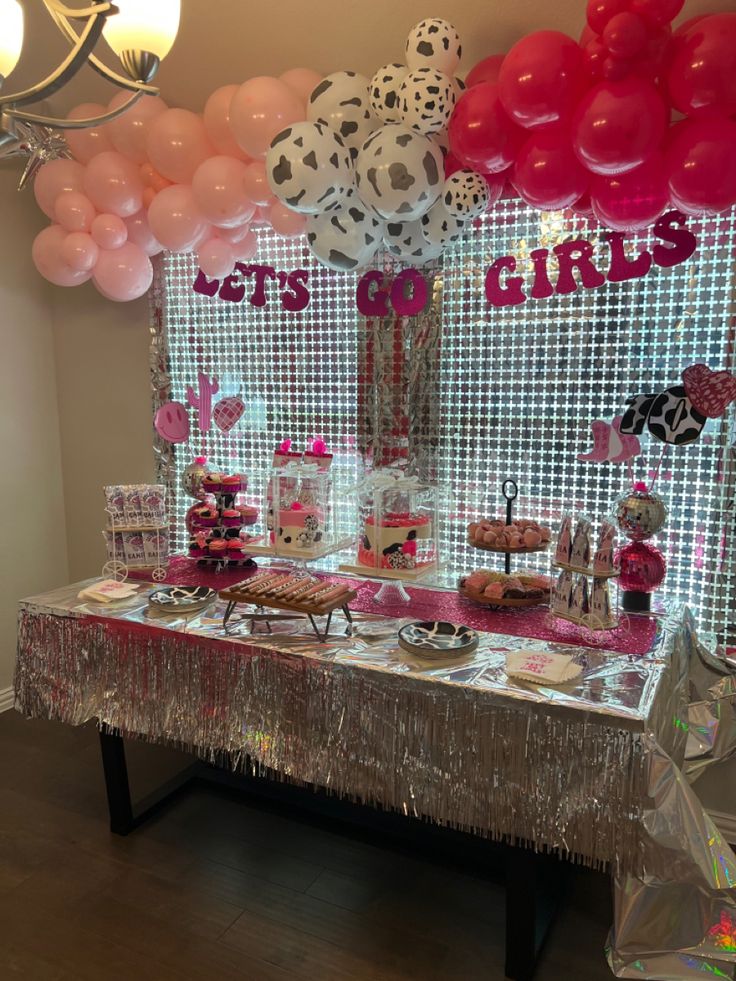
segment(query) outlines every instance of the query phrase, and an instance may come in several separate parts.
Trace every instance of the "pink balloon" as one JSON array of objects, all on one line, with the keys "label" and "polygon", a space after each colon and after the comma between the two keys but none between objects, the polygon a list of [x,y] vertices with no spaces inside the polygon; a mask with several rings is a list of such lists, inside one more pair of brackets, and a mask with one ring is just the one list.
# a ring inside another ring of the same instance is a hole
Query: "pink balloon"
[{"label": "pink balloon", "polygon": [[706,215],[719,213],[736,204],[736,122],[725,118],[708,117],[683,120],[672,129],[666,151],[666,167],[672,200],[680,209],[691,215]]},{"label": "pink balloon", "polygon": [[582,51],[574,40],[561,32],[546,30],[532,33],[523,38],[512,47],[504,59],[499,73],[498,90],[502,105],[512,120],[524,127],[531,128],[555,122],[569,115],[582,94],[586,84]]},{"label": "pink balloon", "polygon": [[269,218],[270,204],[263,206],[258,206],[254,215],[250,223],[250,227],[263,226],[268,226],[270,223]]},{"label": "pink balloon", "polygon": [[275,136],[292,123],[305,119],[305,107],[302,101],[284,82],[269,76],[261,76],[250,79],[241,85],[233,97],[230,107],[230,124],[236,141],[244,151],[254,158],[263,158]]},{"label": "pink balloon", "polygon": [[145,187],[143,192],[142,199],[143,209],[148,210],[149,209],[156,196],[158,192],[151,187]]},{"label": "pink balloon", "polygon": [[210,156],[214,155],[214,149],[208,139],[204,124],[200,116],[186,109],[167,109],[150,120],[147,125],[146,144],[147,155],[156,170],[167,179],[179,183],[186,183],[190,182],[196,169]]},{"label": "pink balloon", "polygon": [[197,205],[208,220],[214,224],[224,227],[233,227],[241,225],[253,216],[255,207],[246,193],[247,165],[241,161],[224,155],[212,157],[202,163],[195,173],[192,182],[192,191]]},{"label": "pink balloon", "polygon": [[525,202],[540,210],[556,210],[570,206],[585,192],[590,177],[577,159],[570,145],[569,133],[565,127],[549,127],[530,135],[519,150],[512,171],[512,182]]},{"label": "pink balloon", "polygon": [[306,226],[306,216],[292,211],[285,205],[278,201],[269,209],[269,221],[275,232],[286,238],[296,238],[305,234]]},{"label": "pink balloon", "polygon": [[83,192],[85,171],[84,167],[76,161],[61,158],[49,161],[40,168],[34,180],[34,194],[37,202],[42,211],[50,218],[54,218],[56,201],[60,194],[70,191]]},{"label": "pink balloon", "polygon": [[265,165],[262,161],[255,161],[247,166],[244,178],[244,189],[247,196],[255,205],[269,206],[276,200],[270,188]]},{"label": "pink balloon", "polygon": [[301,100],[305,107],[313,90],[322,80],[323,76],[313,70],[306,68],[294,68],[286,71],[279,76],[279,80],[289,87],[297,96]]},{"label": "pink balloon", "polygon": [[628,9],[629,0],[588,0],[586,11],[587,22],[590,28],[597,34],[602,34],[605,27],[609,20],[617,14]]},{"label": "pink balloon", "polygon": [[466,89],[474,86],[482,82],[498,83],[500,69],[505,56],[501,54],[486,57],[476,64],[469,72],[465,80]]},{"label": "pink balloon", "polygon": [[[150,121],[168,108],[164,100],[157,96],[142,96],[133,106],[111,121],[107,127],[112,144],[117,151],[135,163],[142,164],[147,160],[146,143],[147,131]],[[117,93],[111,100],[107,109],[116,109],[130,98],[130,94],[127,90]]]},{"label": "pink balloon", "polygon": [[[176,401],[171,401],[163,404],[158,408],[154,418],[154,426],[159,435],[165,440],[171,443],[181,443],[186,442],[190,434],[190,424],[186,406]],[[202,506],[198,504],[192,506]]]},{"label": "pink balloon", "polygon": [[254,258],[258,249],[258,240],[255,234],[250,230],[243,239],[232,246],[232,252],[235,260],[245,262]]},{"label": "pink balloon", "polygon": [[[66,129],[64,132],[67,143],[75,159],[84,164],[88,163],[93,157],[99,153],[113,149],[108,126],[106,123],[99,127],[80,129]],[[105,113],[106,109],[103,105],[94,103],[84,103],[73,108],[67,115],[67,119],[76,120],[98,116]]]},{"label": "pink balloon", "polygon": [[200,233],[195,240],[190,251],[196,251],[208,241],[215,238],[219,238],[219,230],[206,221],[205,222]]},{"label": "pink balloon", "polygon": [[156,255],[163,251],[163,247],[153,234],[149,224],[146,210],[143,209],[135,215],[125,219],[128,240],[139,246],[149,257]]},{"label": "pink balloon", "polygon": [[42,230],[35,238],[32,248],[32,259],[37,269],[42,276],[55,285],[68,287],[78,285],[87,281],[92,274],[87,271],[74,269],[65,262],[61,255],[61,248],[68,234],[58,225],[50,225]]},{"label": "pink balloon", "polygon": [[55,216],[58,223],[68,232],[85,232],[89,230],[96,213],[94,206],[85,195],[77,191],[65,191],[57,197],[55,208]]},{"label": "pink balloon", "polygon": [[654,85],[645,79],[629,77],[619,81],[597,83],[581,100],[572,120],[572,143],[578,158],[592,172],[602,174],[624,173],[642,164],[661,144],[668,122],[668,110]]},{"label": "pink balloon", "polygon": [[101,250],[94,272],[93,282],[101,294],[109,299],[121,302],[128,301],[142,296],[150,287],[153,276],[153,270],[150,260],[140,247],[130,241],[120,248],[112,251]]},{"label": "pink balloon", "polygon": [[242,241],[247,235],[250,229],[249,223],[246,223],[242,225],[230,228],[217,228],[217,237],[233,245]]},{"label": "pink balloon", "polygon": [[240,160],[249,160],[248,155],[244,153],[235,140],[230,125],[230,106],[233,97],[240,86],[233,84],[220,87],[212,93],[206,103],[203,115],[203,122],[209,139],[216,151],[221,154],[225,154]]},{"label": "pink balloon", "polygon": [[138,167],[125,157],[115,151],[105,151],[92,159],[87,166],[84,178],[84,191],[98,210],[126,217],[137,212],[142,206],[142,198],[143,186]]},{"label": "pink balloon", "polygon": [[736,113],[736,13],[724,13],[704,17],[684,32],[678,31],[672,46],[672,53],[667,78],[670,97],[676,109],[687,115],[718,115],[729,116]]},{"label": "pink balloon", "polygon": [[190,251],[209,224],[197,206],[190,186],[175,184],[159,192],[149,208],[148,217],[150,228],[155,238],[166,248],[176,252],[185,252]]},{"label": "pink balloon", "polygon": [[632,231],[645,228],[661,215],[668,203],[669,197],[663,153],[656,151],[644,164],[624,174],[611,176],[595,175],[591,183],[591,202],[594,213],[601,223],[616,231]]},{"label": "pink balloon", "polygon": [[62,259],[73,269],[80,272],[91,272],[95,266],[99,255],[99,248],[90,235],[85,232],[73,232],[67,235],[61,246],[60,253]]},{"label": "pink balloon", "polygon": [[96,244],[101,248],[107,250],[119,249],[127,240],[127,228],[123,219],[116,215],[110,214],[101,214],[94,219],[91,225],[91,236]]},{"label": "pink balloon", "polygon": [[200,269],[210,278],[224,278],[232,272],[235,260],[232,245],[218,238],[211,238],[198,249],[197,258]]}]

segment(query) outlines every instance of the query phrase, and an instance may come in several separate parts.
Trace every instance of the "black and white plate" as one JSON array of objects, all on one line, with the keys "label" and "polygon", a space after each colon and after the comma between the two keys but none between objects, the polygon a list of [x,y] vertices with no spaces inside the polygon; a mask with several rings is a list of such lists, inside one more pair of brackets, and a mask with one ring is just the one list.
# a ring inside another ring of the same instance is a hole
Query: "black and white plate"
[{"label": "black and white plate", "polygon": [[206,587],[186,586],[165,586],[154,590],[149,597],[149,603],[156,608],[171,610],[183,610],[203,607],[217,596],[215,590]]},{"label": "black and white plate", "polygon": [[405,625],[399,632],[398,638],[400,646],[408,652],[426,658],[453,657],[471,653],[477,648],[479,641],[478,633],[468,627],[444,621],[423,621]]}]

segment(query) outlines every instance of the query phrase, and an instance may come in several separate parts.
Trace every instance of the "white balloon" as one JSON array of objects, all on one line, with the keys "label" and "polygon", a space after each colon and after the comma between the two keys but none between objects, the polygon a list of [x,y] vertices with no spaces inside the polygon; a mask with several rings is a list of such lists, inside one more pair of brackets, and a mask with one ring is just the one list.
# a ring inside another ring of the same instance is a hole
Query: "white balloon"
[{"label": "white balloon", "polygon": [[421,218],[422,234],[428,244],[446,248],[457,240],[464,230],[465,222],[459,220],[448,213],[443,203],[441,199]]},{"label": "white balloon", "polygon": [[452,77],[430,67],[424,67],[411,72],[404,78],[399,93],[399,108],[402,122],[417,132],[428,135],[444,130],[449,123],[456,100]]},{"label": "white balloon", "polygon": [[360,147],[366,139],[381,123],[371,110],[368,91],[369,83],[365,76],[351,71],[339,71],[328,76],[317,85],[312,92],[307,106],[307,119],[311,122],[319,122],[330,126],[340,137],[354,160]]},{"label": "white balloon", "polygon": [[377,71],[371,80],[369,87],[369,95],[371,107],[375,115],[384,122],[396,122],[400,121],[399,106],[399,90],[404,79],[408,72],[407,66],[399,63],[389,63]]},{"label": "white balloon", "polygon": [[411,30],[406,43],[406,61],[410,70],[427,66],[435,68],[449,75],[453,75],[461,59],[462,47],[459,35],[453,25],[446,21],[438,18],[430,18],[420,22]]},{"label": "white balloon", "polygon": [[312,252],[325,266],[340,271],[347,271],[361,268],[371,260],[381,245],[384,232],[384,224],[357,205],[351,205],[339,213],[310,216],[307,220],[307,239]]},{"label": "white balloon", "polygon": [[463,169],[452,174],[445,182],[441,199],[449,215],[462,221],[477,218],[484,214],[490,201],[490,195],[487,181],[482,174],[469,169]]},{"label": "white balloon", "polygon": [[340,138],[329,126],[320,123],[298,122],[286,128],[275,137],[266,156],[265,165],[269,185],[277,198],[293,210],[306,214],[317,214],[340,208],[354,192],[354,175],[350,154]]},{"label": "white balloon", "polygon": [[440,194],[444,181],[442,152],[431,140],[399,124],[388,124],[371,135],[361,148],[356,164],[356,185],[359,197],[367,208],[382,219],[410,220],[419,217],[431,207]]},{"label": "white balloon", "polygon": [[421,218],[405,222],[387,221],[384,233],[384,243],[389,253],[415,265],[419,265],[436,258],[442,253],[444,247],[429,244],[423,236]]}]

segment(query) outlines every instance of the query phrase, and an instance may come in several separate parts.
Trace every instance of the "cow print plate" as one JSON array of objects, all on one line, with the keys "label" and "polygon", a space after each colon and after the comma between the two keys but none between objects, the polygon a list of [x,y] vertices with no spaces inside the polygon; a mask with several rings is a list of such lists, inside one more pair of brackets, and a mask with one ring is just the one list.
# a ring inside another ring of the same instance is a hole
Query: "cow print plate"
[{"label": "cow print plate", "polygon": [[400,646],[408,652],[427,658],[452,657],[471,653],[477,648],[479,640],[478,635],[474,630],[465,626],[443,621],[422,621],[405,625],[399,632],[398,638]]},{"label": "cow print plate", "polygon": [[164,609],[172,609],[183,610],[188,608],[201,607],[215,598],[216,594],[215,590],[206,587],[184,586],[165,586],[157,589],[149,595],[149,604]]}]

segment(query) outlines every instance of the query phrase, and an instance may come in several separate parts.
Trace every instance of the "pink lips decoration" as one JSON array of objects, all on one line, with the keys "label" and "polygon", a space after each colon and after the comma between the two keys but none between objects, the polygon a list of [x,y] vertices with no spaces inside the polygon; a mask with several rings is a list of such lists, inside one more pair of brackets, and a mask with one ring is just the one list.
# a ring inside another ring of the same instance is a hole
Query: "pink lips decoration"
[{"label": "pink lips decoration", "polygon": [[611,423],[601,420],[594,421],[591,426],[594,444],[592,450],[577,455],[577,460],[591,462],[624,462],[638,455],[641,450],[638,438],[634,435],[620,433],[621,416],[617,416]]}]

